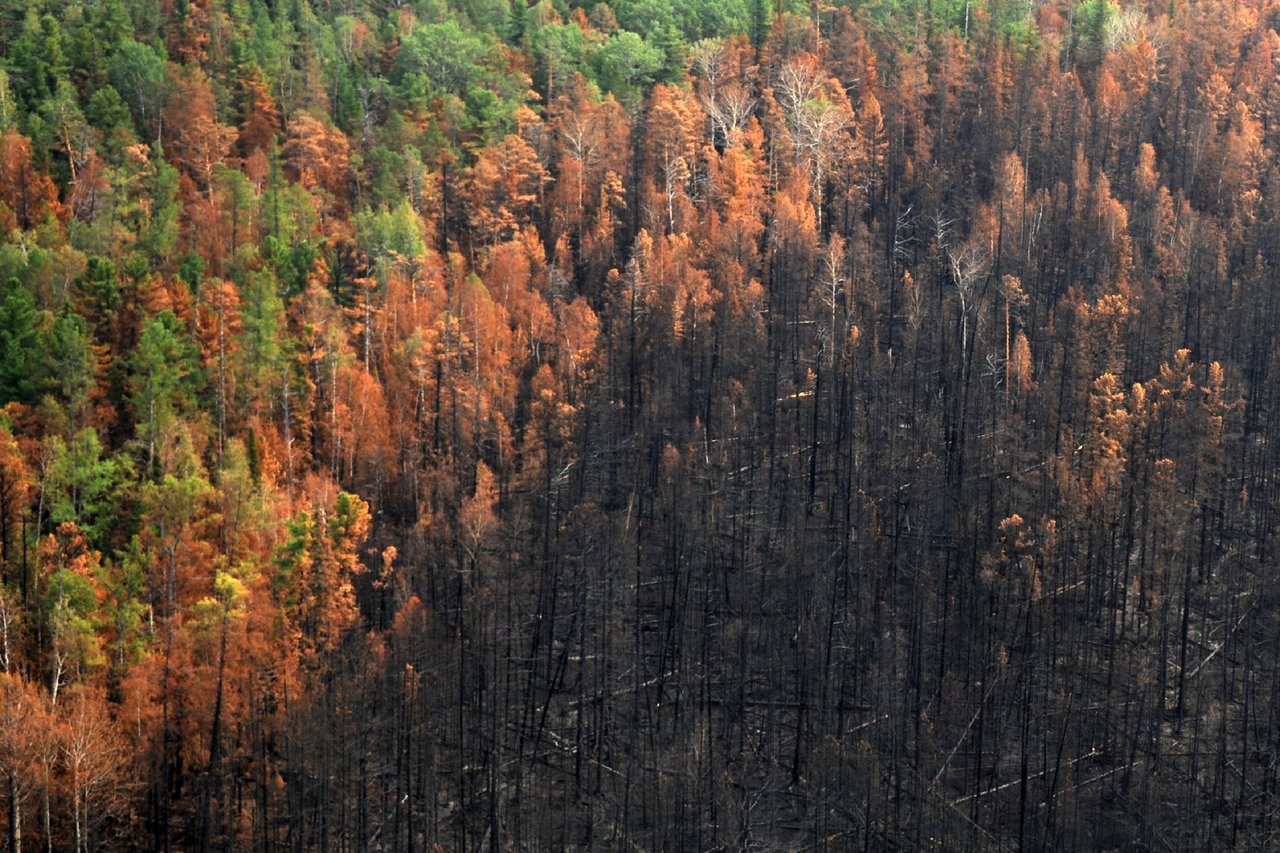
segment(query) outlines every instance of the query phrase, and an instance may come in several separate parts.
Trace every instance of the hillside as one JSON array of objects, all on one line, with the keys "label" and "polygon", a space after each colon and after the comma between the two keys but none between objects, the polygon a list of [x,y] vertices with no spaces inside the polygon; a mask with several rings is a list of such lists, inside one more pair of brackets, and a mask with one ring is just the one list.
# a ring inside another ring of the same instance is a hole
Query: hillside
[{"label": "hillside", "polygon": [[24,850],[1264,850],[1280,844],[1280,482],[1280,2],[907,2],[449,0],[5,0],[0,3],[0,801],[0,840]]}]

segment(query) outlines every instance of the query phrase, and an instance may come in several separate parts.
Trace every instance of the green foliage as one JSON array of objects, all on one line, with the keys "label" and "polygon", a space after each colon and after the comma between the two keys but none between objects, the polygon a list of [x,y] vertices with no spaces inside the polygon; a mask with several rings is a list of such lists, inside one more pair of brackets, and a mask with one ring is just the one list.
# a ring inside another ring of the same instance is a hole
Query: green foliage
[{"label": "green foliage", "polygon": [[198,351],[173,313],[165,310],[144,327],[129,361],[129,375],[126,386],[139,440],[146,449],[149,469],[153,465],[157,446],[174,420],[181,412],[194,406],[193,396],[203,382],[198,367]]},{"label": "green foliage", "polygon": [[255,3],[243,62],[257,64],[269,80],[283,80],[291,76],[291,48],[297,44],[297,37],[290,22],[282,16],[277,17],[272,15],[270,6],[266,3]]},{"label": "green foliage", "polygon": [[91,546],[100,549],[105,547],[119,514],[128,509],[120,503],[132,472],[132,467],[125,457],[105,455],[96,430],[88,426],[76,433],[68,444],[56,435],[46,439],[50,460],[44,481],[44,501],[51,525],[73,522],[82,530]]},{"label": "green foliage", "polygon": [[595,55],[593,59],[597,80],[606,91],[613,93],[621,103],[633,112],[637,111],[642,104],[645,90],[654,82],[666,63],[666,55],[633,32],[621,31],[613,36]]},{"label": "green foliage", "polygon": [[[193,614],[200,630],[214,632],[220,631],[221,627],[230,620],[243,618],[249,594],[247,587],[241,578],[230,572],[218,570],[215,575],[212,595],[204,597],[196,603]],[[249,567],[241,567],[241,571],[247,571]]]},{"label": "green foliage", "polygon": [[310,238],[317,224],[313,197],[302,186],[285,181],[278,160],[272,160],[268,185],[261,198],[259,218],[264,236],[261,252],[263,259],[272,267],[288,296],[302,291],[316,259],[319,255]]},{"label": "green foliage", "polygon": [[9,74],[4,69],[0,67],[0,132],[13,126],[17,109],[14,99]]},{"label": "green foliage", "polygon": [[90,394],[95,384],[95,360],[90,348],[90,336],[87,321],[80,314],[68,313],[57,318],[42,335],[40,375],[48,389],[55,393],[71,414],[73,425],[81,423],[87,412]]},{"label": "green foliage", "polygon": [[510,16],[512,3],[508,0],[456,0],[457,5],[470,23],[475,28],[488,33],[496,33],[506,26]]},{"label": "green foliage", "polygon": [[146,518],[162,547],[172,547],[172,543],[182,536],[213,491],[211,486],[198,466],[194,466],[189,470],[178,473],[166,473],[156,480],[143,483],[138,490],[139,501]]},{"label": "green foliage", "polygon": [[10,48],[9,65],[12,72],[11,83],[19,100],[28,110],[32,110],[55,91],[59,80],[65,78],[70,68],[63,47],[63,33],[57,18],[49,14],[40,15],[35,7],[30,7],[27,12],[19,35]]},{"label": "green foliage", "polygon": [[752,0],[705,0],[699,3],[685,4],[678,7],[685,10],[685,23],[682,28],[684,37],[691,42],[702,38],[730,36],[747,32],[752,18]]},{"label": "green foliage", "polygon": [[678,83],[684,78],[686,59],[688,47],[677,30],[673,25],[667,25],[655,33],[652,42],[653,46],[662,52],[664,59],[657,78],[658,82]]},{"label": "green foliage", "polygon": [[180,206],[177,197],[179,182],[179,170],[157,156],[152,158],[145,173],[144,185],[146,196],[150,203],[141,207],[145,215],[142,226],[138,231],[137,248],[149,261],[152,269],[160,268],[170,259],[178,234],[178,221]]},{"label": "green foliage", "polygon": [[558,88],[574,74],[582,69],[588,45],[582,32],[575,23],[563,24],[550,24],[537,29],[530,41],[530,51],[536,63],[535,83],[551,102],[558,93]]},{"label": "green foliage", "polygon": [[277,547],[273,560],[275,570],[271,577],[272,588],[287,607],[297,605],[302,593],[297,582],[299,575],[306,571],[309,561],[308,547],[311,540],[314,524],[310,513],[303,511],[286,522],[286,537],[283,543]]},{"label": "green foliage", "polygon": [[86,116],[92,125],[108,133],[122,126],[131,129],[131,112],[116,89],[108,84],[96,90],[90,98],[86,110]]},{"label": "green foliage", "polygon": [[468,133],[481,138],[488,138],[498,129],[508,125],[512,114],[512,105],[487,88],[471,88],[463,99],[466,120],[465,129]]},{"label": "green foliage", "polygon": [[748,18],[747,33],[752,45],[758,49],[762,46],[767,38],[772,17],[772,4],[767,0],[748,0]]},{"label": "green foliage", "polygon": [[273,521],[266,517],[268,503],[262,490],[261,463],[258,437],[254,429],[245,429],[244,436],[231,438],[226,441],[216,474],[216,483],[219,519],[223,533],[222,551],[229,560],[236,561],[246,555],[251,535],[256,531],[269,528]]},{"label": "green foliage", "polygon": [[0,280],[16,279],[22,281],[28,278],[28,272],[32,253],[24,251],[24,247],[8,242],[0,244]]},{"label": "green foliage", "polygon": [[202,280],[206,271],[207,265],[202,256],[195,252],[187,252],[179,259],[177,272],[178,278],[194,291]]},{"label": "green foliage", "polygon": [[343,491],[337,495],[332,515],[329,519],[327,532],[332,545],[337,552],[352,552],[361,545],[364,532],[363,525],[367,525],[368,504],[356,495]]},{"label": "green foliage", "polygon": [[231,256],[224,263],[230,263],[230,269],[224,269],[220,275],[229,278],[238,278],[241,270],[253,264],[256,259],[256,247],[250,238],[252,234],[250,227],[258,212],[259,199],[252,183],[242,171],[219,164],[213,171],[213,182],[217,192],[221,194],[221,206],[230,222],[230,244],[225,247]]},{"label": "green foliage", "polygon": [[91,579],[65,568],[58,568],[48,579],[46,585],[46,608],[50,612],[59,632],[70,630],[80,633],[93,633],[89,620],[96,607],[96,593]]},{"label": "green foliage", "polygon": [[315,244],[305,240],[289,245],[273,237],[268,237],[264,242],[262,253],[282,285],[284,295],[293,296],[304,290],[316,261],[320,256],[319,250]]},{"label": "green foliage", "polygon": [[679,25],[684,16],[676,8],[681,5],[687,6],[693,4],[676,4],[655,0],[622,0],[610,4],[621,28],[638,34],[650,35],[659,31],[666,27]]},{"label": "green foliage", "polygon": [[241,376],[238,386],[248,397],[271,396],[271,390],[279,385],[284,365],[284,354],[281,339],[285,325],[284,305],[277,290],[276,278],[268,271],[251,273],[242,290],[240,306],[242,331],[239,337],[237,359]]},{"label": "green foliage", "polygon": [[388,263],[394,263],[397,256],[409,260],[414,260],[425,255],[427,250],[420,219],[408,201],[404,200],[390,210],[366,211],[356,216],[353,223],[357,246],[376,268]]},{"label": "green foliage", "polygon": [[509,71],[496,38],[465,29],[454,18],[441,23],[418,26],[401,44],[390,79],[400,97],[408,103],[428,104],[432,98],[452,96],[463,104],[466,127],[462,129],[472,132],[485,132],[500,136],[512,128],[516,108],[526,100],[528,90],[527,77]]},{"label": "green foliage", "polygon": [[364,569],[357,555],[368,533],[369,523],[368,504],[359,497],[346,492],[339,492],[332,507],[318,506],[300,512],[287,523],[287,539],[275,550],[272,586],[278,601],[302,636],[306,651],[330,651],[355,622],[358,613],[350,578]]},{"label": "green foliage", "polygon": [[1115,0],[1085,0],[1073,9],[1070,20],[1071,26],[1069,44],[1075,63],[1086,66],[1097,65],[1106,53],[1109,30],[1120,12]]},{"label": "green foliage", "polygon": [[127,8],[133,27],[133,37],[144,42],[149,42],[158,36],[161,22],[161,6],[162,0],[128,0]]},{"label": "green foliage", "polygon": [[37,338],[35,323],[36,312],[34,299],[16,278],[10,278],[0,291],[0,406],[11,401],[32,402],[38,391],[38,383],[34,370],[38,353],[35,345]]},{"label": "green foliage", "polygon": [[400,80],[406,74],[417,72],[423,75],[434,91],[462,95],[485,77],[484,63],[492,48],[481,35],[464,29],[455,19],[442,23],[424,25],[416,28],[400,47],[392,77],[393,82]]},{"label": "green foliage", "polygon": [[85,271],[77,281],[77,289],[88,316],[92,318],[95,331],[100,340],[105,340],[110,330],[114,327],[122,297],[118,267],[110,260],[102,257],[94,256],[88,259]]},{"label": "green foliage", "polygon": [[59,568],[47,581],[45,607],[54,660],[51,664],[53,683],[51,688],[55,693],[62,682],[69,677],[82,678],[103,662],[97,635],[97,594],[93,580],[65,568]]},{"label": "green foliage", "polygon": [[[58,80],[54,93],[40,104],[39,115],[43,122],[44,130],[43,134],[36,134],[33,127],[33,139],[47,148],[58,150],[68,161],[74,156],[78,156],[80,148],[91,138],[91,130],[79,104],[79,96],[74,87],[68,80]],[[63,168],[69,177],[69,169],[64,164]]]},{"label": "green foliage", "polygon": [[401,155],[387,147],[381,145],[372,149],[362,162],[365,187],[370,206],[375,207],[394,206],[403,196],[404,190],[400,182],[405,167]]},{"label": "green foliage", "polygon": [[76,35],[85,41],[92,41],[96,50],[101,50],[108,53],[114,51],[138,34],[135,24],[130,15],[130,9],[141,9],[146,4],[141,2],[130,3],[125,0],[95,0],[94,4],[85,4],[81,26],[76,29]]},{"label": "green foliage", "polygon": [[[650,37],[669,28],[690,42],[705,38],[729,36],[750,31],[752,22],[752,0],[704,0],[692,3],[671,3],[664,0],[619,0],[611,5],[622,28]],[[762,0],[762,14],[767,22],[768,11],[772,4],[767,0]]]},{"label": "green foliage", "polygon": [[104,561],[100,577],[103,600],[100,609],[102,623],[112,637],[108,650],[112,684],[118,684],[128,667],[142,659],[146,651],[148,640],[144,619],[148,611],[146,600],[146,568],[149,562],[138,538],[134,535],[129,545],[116,559]]},{"label": "green foliage", "polygon": [[162,111],[168,95],[168,80],[165,70],[164,59],[148,46],[129,40],[108,60],[108,73],[111,83],[131,112],[139,138],[149,140],[158,139],[160,134]]}]

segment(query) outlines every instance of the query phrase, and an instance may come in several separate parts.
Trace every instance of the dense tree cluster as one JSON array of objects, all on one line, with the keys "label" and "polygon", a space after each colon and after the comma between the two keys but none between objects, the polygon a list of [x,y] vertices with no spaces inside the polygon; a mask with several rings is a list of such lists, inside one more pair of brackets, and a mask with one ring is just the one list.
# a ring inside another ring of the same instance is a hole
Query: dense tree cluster
[{"label": "dense tree cluster", "polygon": [[814,2],[727,0],[510,3],[505,0],[8,0],[0,3],[0,710],[0,838],[21,849],[1265,849],[1280,834],[1280,590],[1274,576],[1280,519],[1280,73],[1280,3]]}]

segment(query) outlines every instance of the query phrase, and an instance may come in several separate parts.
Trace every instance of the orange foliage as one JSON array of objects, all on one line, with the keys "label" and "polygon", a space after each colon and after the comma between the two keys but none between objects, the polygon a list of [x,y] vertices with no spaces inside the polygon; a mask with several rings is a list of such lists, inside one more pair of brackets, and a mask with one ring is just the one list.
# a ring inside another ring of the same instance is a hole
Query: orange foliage
[{"label": "orange foliage", "polygon": [[348,177],[349,143],[343,134],[308,113],[300,112],[289,121],[287,128],[287,139],[282,149],[288,176],[309,189],[323,188],[336,199],[344,197]]},{"label": "orange foliage", "polygon": [[464,194],[471,223],[478,235],[477,244],[490,247],[514,235],[522,222],[527,221],[538,204],[547,175],[534,150],[522,137],[513,134],[488,144],[480,151],[464,185]]},{"label": "orange foliage", "polygon": [[0,224],[6,232],[16,228],[25,230],[38,226],[49,214],[61,218],[65,213],[60,203],[52,179],[36,169],[32,162],[31,140],[11,128],[0,135]]},{"label": "orange foliage", "polygon": [[198,66],[186,66],[177,77],[165,114],[166,148],[186,174],[190,175],[212,204],[213,170],[226,158],[236,137],[235,129],[219,122],[216,117],[216,101],[210,82]]},{"label": "orange foliage", "polygon": [[268,90],[260,70],[254,67],[240,79],[242,105],[242,116],[236,142],[242,157],[248,158],[255,152],[264,152],[270,149],[280,130],[278,111],[274,99]]}]

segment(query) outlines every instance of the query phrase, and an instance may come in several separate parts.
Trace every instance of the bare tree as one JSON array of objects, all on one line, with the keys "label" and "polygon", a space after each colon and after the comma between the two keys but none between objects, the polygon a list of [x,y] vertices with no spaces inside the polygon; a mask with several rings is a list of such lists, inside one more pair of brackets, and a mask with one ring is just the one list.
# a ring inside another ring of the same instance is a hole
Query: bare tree
[{"label": "bare tree", "polygon": [[984,282],[990,267],[990,254],[979,242],[971,239],[957,249],[948,248],[947,252],[953,279],[960,305],[962,336],[962,353],[968,354],[971,317],[975,314],[981,286]]}]

